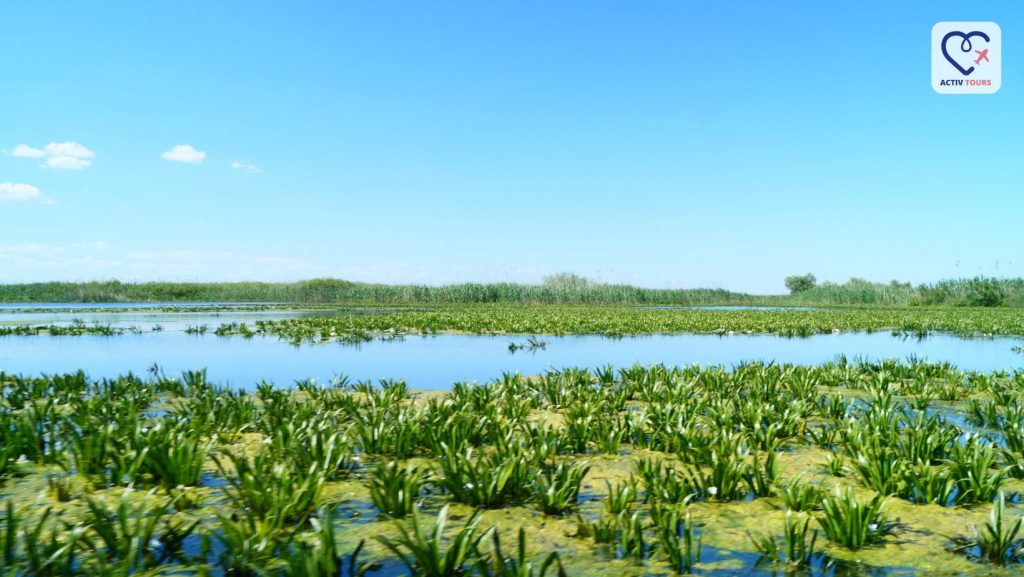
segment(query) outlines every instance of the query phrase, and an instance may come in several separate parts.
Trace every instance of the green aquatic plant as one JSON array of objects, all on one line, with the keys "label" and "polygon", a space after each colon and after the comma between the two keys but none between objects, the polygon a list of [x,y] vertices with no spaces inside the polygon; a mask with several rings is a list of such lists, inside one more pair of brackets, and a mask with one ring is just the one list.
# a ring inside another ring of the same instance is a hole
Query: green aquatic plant
[{"label": "green aquatic plant", "polygon": [[829,475],[839,477],[844,476],[847,469],[845,462],[843,458],[833,453],[830,452],[824,465],[825,470]]},{"label": "green aquatic plant", "polygon": [[49,526],[49,531],[44,530],[48,527],[47,522],[51,515],[51,509],[46,509],[33,526],[28,527],[21,533],[22,557],[21,562],[17,564],[24,570],[24,574],[36,577],[72,577],[80,574],[80,554],[91,548],[89,541],[85,535],[87,528],[80,524],[68,527]]},{"label": "green aquatic plant", "polygon": [[615,548],[613,553],[616,558],[623,558],[644,559],[648,554],[651,546],[645,535],[645,524],[637,512],[628,517],[624,515],[618,516],[612,543]]},{"label": "green aquatic plant", "polygon": [[335,480],[348,477],[356,466],[355,455],[346,435],[338,430],[335,416],[328,412],[323,414],[306,416],[273,431],[270,446],[272,452],[280,459],[290,461],[297,469],[306,470],[313,468],[324,472],[328,479]]},{"label": "green aquatic plant", "polygon": [[286,463],[277,461],[267,453],[259,453],[253,459],[224,450],[223,456],[214,458],[229,486],[226,493],[236,507],[250,512],[259,520],[282,526],[287,523],[301,525],[317,508],[326,477],[324,472],[314,467],[305,471],[294,469]]},{"label": "green aquatic plant", "polygon": [[336,541],[333,523],[329,515],[323,512],[310,520],[314,530],[312,540],[295,538],[293,545],[286,555],[286,565],[277,575],[281,577],[362,577],[375,566],[372,562],[358,560],[365,543],[361,540],[352,553],[345,555],[340,552]]},{"label": "green aquatic plant", "polygon": [[151,477],[153,481],[166,488],[182,486],[196,486],[199,482],[206,459],[212,447],[212,442],[201,440],[196,432],[183,425],[173,425],[165,426],[161,423],[146,431],[135,442],[141,446],[145,452],[139,468],[140,473]]},{"label": "green aquatic plant", "polygon": [[214,536],[222,549],[216,559],[216,565],[227,575],[237,575],[243,577],[258,577],[264,573],[267,566],[273,564],[278,558],[282,550],[286,550],[292,538],[291,533],[275,519],[269,520],[262,520],[250,510],[242,510],[229,515],[217,514],[218,526]]},{"label": "green aquatic plant", "polygon": [[752,473],[742,454],[730,450],[726,452],[713,451],[709,463],[711,469],[707,470],[696,467],[690,467],[684,474],[692,492],[696,498],[720,501],[730,501],[742,498],[745,494],[742,486],[746,481],[751,487],[755,483],[764,481],[763,489],[767,489],[774,480],[766,477],[764,471],[757,473]]},{"label": "green aquatic plant", "polygon": [[764,497],[774,495],[774,487],[778,479],[778,468],[776,456],[772,446],[770,447],[764,461],[760,461],[758,454],[754,454],[746,472],[744,476],[750,489],[751,494],[757,497]]},{"label": "green aquatic plant", "polygon": [[14,506],[12,501],[6,501],[4,504],[2,523],[0,523],[0,574],[5,575],[13,575],[15,569],[18,534],[18,518],[14,510]]},{"label": "green aquatic plant", "polygon": [[60,474],[52,474],[47,476],[47,487],[50,494],[56,501],[63,503],[71,501],[75,496],[73,481],[71,476]]},{"label": "green aquatic plant", "polygon": [[637,486],[637,479],[631,475],[625,482],[613,484],[605,480],[608,493],[604,501],[605,507],[605,511],[609,514],[614,516],[628,511],[636,500],[638,495]]},{"label": "green aquatic plant", "polygon": [[948,468],[957,486],[956,504],[964,504],[992,501],[997,497],[1009,475],[1010,468],[1000,464],[999,453],[994,446],[971,439],[963,445],[955,446],[947,461]]},{"label": "green aquatic plant", "polygon": [[88,510],[85,520],[87,540],[95,542],[93,546],[101,548],[103,561],[110,564],[119,573],[130,574],[158,567],[172,559],[181,559],[183,555],[183,542],[198,527],[199,521],[187,522],[173,521],[168,512],[168,501],[157,498],[150,492],[139,505],[131,505],[127,490],[114,509],[110,509],[106,504],[90,497],[85,498]]},{"label": "green aquatic plant", "polygon": [[674,571],[680,574],[691,574],[701,558],[701,538],[697,533],[689,511],[681,518],[677,510],[671,509],[657,514],[656,523],[659,549]]},{"label": "green aquatic plant", "polygon": [[501,547],[499,530],[491,529],[492,543],[492,548],[489,556],[482,556],[477,562],[475,567],[477,574],[483,577],[546,577],[549,571],[557,569],[556,577],[568,577],[557,552],[552,552],[545,556],[539,564],[535,564],[530,558],[527,552],[526,539],[526,530],[521,526],[518,532],[518,545],[515,557],[506,556]]},{"label": "green aquatic plant", "polygon": [[950,506],[954,504],[958,489],[957,482],[953,475],[946,467],[927,464],[922,464],[912,468],[906,468],[903,473],[903,478],[899,485],[899,496],[917,504],[924,504],[933,503],[945,506]]},{"label": "green aquatic plant", "polygon": [[813,555],[818,532],[813,530],[808,538],[810,517],[805,515],[795,514],[791,511],[787,511],[783,527],[783,535],[780,543],[778,537],[761,535],[748,532],[749,537],[762,558],[770,563],[786,565],[793,567],[804,567],[810,565]]},{"label": "green aquatic plant", "polygon": [[884,496],[878,495],[866,501],[858,500],[850,487],[841,492],[837,486],[834,495],[825,497],[822,501],[822,514],[818,520],[829,540],[841,546],[854,550],[879,542],[886,535],[890,528],[884,508]]},{"label": "green aquatic plant", "polygon": [[557,515],[565,513],[575,508],[583,479],[590,470],[590,465],[586,463],[573,465],[562,462],[553,467],[543,467],[539,475],[534,479],[534,499],[544,513],[551,515]]},{"label": "green aquatic plant", "polygon": [[527,495],[533,484],[535,464],[520,452],[505,454],[493,453],[474,459],[472,449],[468,449],[464,454],[448,450],[438,460],[443,476],[437,481],[456,501],[478,507],[495,507]]},{"label": "green aquatic plant", "polygon": [[872,446],[873,447],[854,457],[851,467],[865,485],[884,495],[896,494],[900,492],[907,464],[895,451],[884,447]]},{"label": "green aquatic plant", "polygon": [[415,467],[399,467],[395,461],[378,463],[369,477],[368,482],[371,500],[382,514],[395,518],[401,518],[413,512],[415,508],[415,503],[421,489],[426,483],[429,475],[424,471]]},{"label": "green aquatic plant", "polygon": [[479,546],[486,534],[478,530],[480,519],[479,512],[473,514],[446,545],[443,538],[448,515],[448,507],[444,506],[440,511],[431,531],[427,533],[421,526],[417,513],[413,511],[410,530],[403,525],[397,525],[400,534],[397,538],[377,537],[380,543],[398,557],[412,575],[427,577],[458,577],[470,574],[480,557]]},{"label": "green aquatic plant", "polygon": [[384,455],[394,458],[408,458],[414,454],[420,442],[422,431],[419,412],[411,407],[383,404],[379,407],[371,406],[359,411],[353,430],[360,447],[366,453],[377,455]]},{"label": "green aquatic plant", "polygon": [[644,498],[646,503],[685,503],[693,496],[693,490],[685,476],[663,461],[650,458],[643,458],[637,462],[637,471],[644,485]]},{"label": "green aquatic plant", "polygon": [[974,527],[975,537],[973,544],[978,549],[980,557],[992,563],[1003,565],[1009,562],[1020,560],[1024,555],[1024,551],[1018,539],[1024,520],[1018,515],[1015,520],[1007,519],[1005,507],[1005,496],[1000,493],[991,511],[989,521],[982,527]]},{"label": "green aquatic plant", "polygon": [[780,499],[786,509],[799,512],[811,511],[817,509],[824,497],[824,493],[819,485],[812,484],[803,482],[799,476],[783,485],[776,485],[775,493]]}]

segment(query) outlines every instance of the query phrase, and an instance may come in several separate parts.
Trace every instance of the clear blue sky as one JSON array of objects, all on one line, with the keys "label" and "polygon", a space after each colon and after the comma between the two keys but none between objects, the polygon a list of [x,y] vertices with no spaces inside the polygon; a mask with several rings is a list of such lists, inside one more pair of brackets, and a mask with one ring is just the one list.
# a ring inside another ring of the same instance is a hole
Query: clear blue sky
[{"label": "clear blue sky", "polygon": [[[922,282],[964,275],[1024,276],[1024,90],[1024,9],[1019,2],[478,2],[202,2],[6,2],[0,5],[0,201],[0,282],[44,280],[288,280],[326,275],[381,282],[531,281],[564,269],[607,281],[674,287],[712,286],[759,292],[781,292],[783,276],[811,271],[823,280],[843,281],[852,276]],[[1003,28],[1003,81],[995,96],[937,95],[930,87],[930,32],[942,20],[993,20]]]}]

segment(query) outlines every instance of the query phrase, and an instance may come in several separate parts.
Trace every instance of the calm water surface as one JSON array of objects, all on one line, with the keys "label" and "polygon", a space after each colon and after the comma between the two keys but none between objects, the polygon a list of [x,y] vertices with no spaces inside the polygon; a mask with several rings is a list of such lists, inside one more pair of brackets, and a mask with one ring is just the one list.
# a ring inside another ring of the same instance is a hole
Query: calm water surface
[{"label": "calm water surface", "polygon": [[[35,374],[84,370],[93,377],[111,377],[131,371],[140,375],[156,362],[169,376],[188,369],[207,368],[211,381],[249,388],[263,379],[284,386],[310,377],[324,382],[341,373],[353,379],[400,378],[419,389],[447,389],[455,381],[490,381],[506,371],[536,374],[551,368],[662,363],[679,366],[694,363],[732,365],[742,361],[772,361],[802,364],[822,363],[840,354],[870,358],[905,358],[912,355],[934,361],[949,361],[964,369],[985,370],[1024,368],[1024,356],[1011,350],[1022,338],[964,339],[949,335],[936,335],[923,340],[897,338],[885,333],[844,333],[799,339],[765,335],[658,335],[622,338],[591,336],[544,336],[546,350],[509,352],[509,342],[525,343],[527,337],[458,335],[410,336],[398,341],[374,341],[355,346],[334,344],[294,346],[272,337],[243,338],[185,334],[182,330],[169,330],[117,336],[52,336],[0,337],[0,370],[10,373]],[[206,319],[211,329],[230,318]]]}]

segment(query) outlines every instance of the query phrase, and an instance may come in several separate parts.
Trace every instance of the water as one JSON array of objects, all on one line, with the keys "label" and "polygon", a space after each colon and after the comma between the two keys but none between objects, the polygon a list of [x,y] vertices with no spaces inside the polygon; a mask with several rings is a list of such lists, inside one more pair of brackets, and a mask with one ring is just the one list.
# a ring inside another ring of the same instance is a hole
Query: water
[{"label": "water", "polygon": [[149,309],[172,308],[225,308],[259,306],[273,306],[289,304],[280,302],[169,302],[121,302],[99,303],[66,303],[26,302],[0,303],[0,311],[10,311],[81,310],[85,311],[99,309]]},{"label": "water", "polygon": [[[933,361],[949,361],[964,369],[987,371],[1024,367],[1024,356],[1011,350],[1020,338],[964,339],[950,335],[937,335],[921,340],[892,337],[889,333],[843,333],[798,339],[767,335],[657,335],[621,338],[594,336],[544,336],[545,350],[509,352],[509,342],[525,343],[527,337],[444,334],[435,336],[410,336],[398,341],[374,341],[355,346],[334,344],[294,346],[272,337],[243,338],[185,334],[182,329],[115,336],[37,336],[0,338],[0,371],[30,375],[84,370],[93,378],[112,377],[130,371],[141,375],[156,362],[169,376],[190,369],[207,368],[211,381],[249,388],[264,379],[282,386],[312,377],[324,383],[340,373],[358,380],[386,378],[404,379],[415,389],[448,389],[456,381],[491,381],[506,371],[536,374],[551,368],[662,363],[672,365],[711,364],[731,366],[742,361],[774,361],[782,363],[815,364],[832,360],[839,354],[872,359],[918,357]],[[229,317],[219,317],[209,323],[212,328]]]},{"label": "water", "polygon": [[664,310],[739,310],[762,311],[798,311],[825,310],[819,307],[793,306],[753,305],[705,305],[701,306],[679,305],[640,305],[629,308]]},{"label": "water", "polygon": [[[126,329],[135,327],[148,332],[159,326],[161,330],[174,331],[183,331],[190,326],[207,325],[211,330],[224,323],[252,323],[258,320],[272,320],[345,315],[350,314],[380,312],[379,309],[295,310],[268,309],[262,310],[231,310],[238,307],[252,306],[252,303],[235,303],[235,307],[226,306],[222,303],[176,303],[172,305],[186,310],[165,311],[159,308],[171,305],[164,303],[133,303],[119,307],[128,310],[120,311],[108,304],[92,306],[84,305],[65,306],[49,304],[44,308],[11,310],[13,308],[0,303],[0,325],[66,325],[79,321],[89,325],[108,325],[112,327]],[[208,307],[216,307],[223,310],[211,311]]]}]

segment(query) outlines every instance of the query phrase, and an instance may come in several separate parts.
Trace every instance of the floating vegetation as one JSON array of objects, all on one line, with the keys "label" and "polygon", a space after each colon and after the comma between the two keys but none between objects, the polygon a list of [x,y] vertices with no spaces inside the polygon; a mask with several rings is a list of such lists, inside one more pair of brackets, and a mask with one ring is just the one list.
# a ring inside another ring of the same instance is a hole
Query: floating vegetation
[{"label": "floating vegetation", "polygon": [[404,381],[300,383],[287,390],[262,382],[248,392],[212,384],[200,370],[168,378],[158,366],[145,377],[91,380],[83,373],[28,377],[0,373],[0,575],[139,574],[322,575],[580,575],[707,574],[809,571],[828,563],[864,563],[882,572],[894,566],[968,574],[1019,561],[1022,543],[1019,497],[1024,487],[1024,372],[975,373],[921,360],[864,362],[837,361],[812,367],[751,363],[728,368],[651,366],[568,368],[533,376],[507,374],[485,385],[458,383],[447,393],[414,392]]},{"label": "floating vegetation", "polygon": [[801,310],[702,309],[640,308],[613,306],[531,305],[527,306],[488,305],[459,305],[455,306],[389,310],[374,314],[257,321],[253,324],[229,323],[217,328],[216,334],[245,336],[260,335],[274,336],[290,342],[319,343],[365,339],[381,334],[435,334],[441,332],[456,332],[472,334],[585,335],[621,336],[663,333],[742,334],[775,334],[795,338],[854,331],[891,331],[923,338],[932,333],[944,332],[967,336],[1024,335],[1024,309],[862,308]]},{"label": "floating vegetation", "polygon": [[85,335],[116,336],[124,334],[126,330],[137,333],[142,331],[136,328],[132,329],[117,328],[106,324],[88,324],[80,321],[67,325],[50,324],[46,325],[0,325],[0,336],[35,336],[39,335],[60,336],[81,336]]},{"label": "floating vegetation", "polygon": [[548,343],[535,337],[530,336],[525,343],[510,342],[507,349],[512,353],[522,350],[529,351],[545,350]]}]

